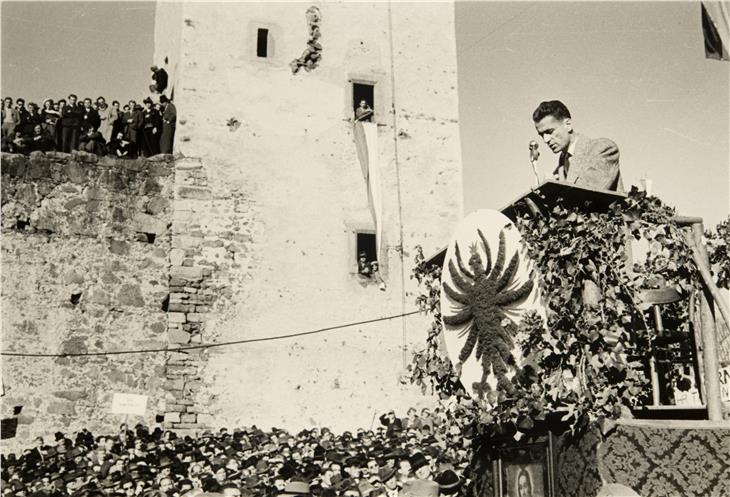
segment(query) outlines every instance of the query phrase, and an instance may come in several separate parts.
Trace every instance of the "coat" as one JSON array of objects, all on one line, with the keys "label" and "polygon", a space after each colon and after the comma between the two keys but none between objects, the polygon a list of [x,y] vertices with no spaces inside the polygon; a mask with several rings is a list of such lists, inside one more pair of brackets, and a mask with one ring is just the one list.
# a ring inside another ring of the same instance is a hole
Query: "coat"
[{"label": "coat", "polygon": [[589,188],[617,191],[623,191],[623,186],[620,174],[619,163],[619,150],[617,145],[612,141],[606,138],[592,139],[577,133],[574,138],[575,142],[574,154],[570,155],[564,150],[559,157],[559,163],[554,173],[558,175],[560,180]]}]

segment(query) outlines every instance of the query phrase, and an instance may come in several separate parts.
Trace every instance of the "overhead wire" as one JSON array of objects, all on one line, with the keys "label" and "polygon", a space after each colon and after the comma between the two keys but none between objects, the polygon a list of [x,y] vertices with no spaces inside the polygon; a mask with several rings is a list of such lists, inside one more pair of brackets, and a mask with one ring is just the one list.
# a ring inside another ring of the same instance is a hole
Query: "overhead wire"
[{"label": "overhead wire", "polygon": [[215,348],[259,342],[264,342],[311,335],[368,324],[401,318],[420,313],[420,309],[410,312],[332,326],[306,331],[268,337],[262,337],[214,343],[190,345],[170,348],[161,348],[126,350],[87,352],[47,353],[0,352],[0,356],[10,357],[63,358],[138,354],[149,353],[166,353]]}]

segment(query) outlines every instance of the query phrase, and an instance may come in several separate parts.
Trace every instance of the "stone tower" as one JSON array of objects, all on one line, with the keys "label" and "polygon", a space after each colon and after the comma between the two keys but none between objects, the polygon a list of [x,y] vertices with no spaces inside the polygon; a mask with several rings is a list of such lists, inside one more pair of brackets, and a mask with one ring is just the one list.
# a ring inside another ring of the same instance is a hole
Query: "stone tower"
[{"label": "stone tower", "polygon": [[[157,5],[154,61],[171,75],[168,91],[179,111],[175,150],[185,157],[177,161],[172,235],[169,334],[171,343],[224,342],[263,338],[395,315],[415,310],[415,283],[410,280],[415,245],[422,245],[427,256],[445,246],[463,210],[453,3],[171,3],[161,2]],[[302,423],[343,429],[370,425],[376,412],[426,402],[419,392],[399,381],[413,343],[424,343],[427,321],[419,314],[300,337],[227,346],[193,354],[173,354],[168,364],[166,423],[181,429],[241,422],[297,428]],[[315,27],[319,30],[320,58],[314,67],[293,73],[291,62],[302,55]],[[364,98],[375,109],[366,144],[354,131],[354,104]],[[378,260],[385,289],[357,273],[357,254],[361,251]],[[370,157],[358,157],[357,145]],[[368,196],[368,170],[372,197]]]}]

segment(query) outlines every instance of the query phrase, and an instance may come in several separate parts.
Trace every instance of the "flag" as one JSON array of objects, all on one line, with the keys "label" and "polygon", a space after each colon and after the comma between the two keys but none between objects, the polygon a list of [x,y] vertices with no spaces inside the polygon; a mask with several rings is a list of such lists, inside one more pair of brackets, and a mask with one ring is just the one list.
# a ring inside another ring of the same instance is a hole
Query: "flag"
[{"label": "flag", "polygon": [[729,2],[701,2],[701,17],[706,58],[721,60],[730,61],[729,49],[730,27]]},{"label": "flag", "polygon": [[376,235],[376,249],[379,258],[381,253],[382,229],[382,194],[380,178],[380,166],[377,137],[378,139],[377,123],[357,121],[354,127],[354,138],[358,157],[361,164],[362,171],[366,184],[369,206],[375,227]]}]

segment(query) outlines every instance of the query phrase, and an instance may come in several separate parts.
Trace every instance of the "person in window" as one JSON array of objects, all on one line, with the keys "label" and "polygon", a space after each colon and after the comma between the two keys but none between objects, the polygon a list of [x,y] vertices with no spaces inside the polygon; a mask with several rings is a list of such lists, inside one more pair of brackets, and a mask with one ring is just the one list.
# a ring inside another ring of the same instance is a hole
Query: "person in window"
[{"label": "person in window", "polygon": [[378,283],[379,288],[382,292],[386,290],[386,286],[385,282],[382,278],[379,269],[379,263],[376,261],[372,261],[370,265],[371,274],[374,281]]},{"label": "person in window", "polygon": [[367,254],[364,252],[360,252],[358,258],[358,273],[364,276],[368,277],[372,277],[372,267],[370,263],[367,259]]},{"label": "person in window", "polygon": [[356,121],[367,122],[372,122],[373,115],[374,113],[372,109],[369,105],[366,100],[361,100],[358,107],[355,109],[355,113]]}]

